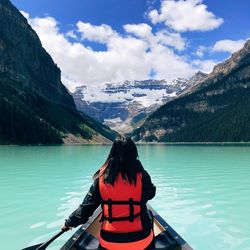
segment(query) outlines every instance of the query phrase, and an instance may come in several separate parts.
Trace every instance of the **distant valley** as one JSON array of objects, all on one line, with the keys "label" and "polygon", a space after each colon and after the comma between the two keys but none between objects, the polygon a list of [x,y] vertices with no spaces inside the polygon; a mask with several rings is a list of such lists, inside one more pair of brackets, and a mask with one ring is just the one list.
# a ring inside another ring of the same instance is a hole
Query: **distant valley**
[{"label": "distant valley", "polygon": [[87,86],[83,86],[77,87],[75,91],[72,93],[76,106],[78,110],[86,113],[93,118],[107,125],[118,132],[125,133],[131,131],[142,124],[146,117],[162,105],[176,98],[184,93],[189,91],[196,84],[207,76],[205,73],[199,72],[189,79],[178,78],[169,83],[165,80],[155,80],[151,79],[142,81],[134,80],[136,81],[126,81],[122,83],[106,83],[104,88],[96,92],[89,90]]},{"label": "distant valley", "polygon": [[44,49],[38,36],[28,23],[27,20],[9,0],[0,0],[0,144],[40,145],[51,144],[110,143],[119,133],[128,135],[138,142],[250,142],[250,41],[248,41],[242,49],[234,53],[229,59],[215,66],[210,74],[199,72],[189,79],[178,78],[172,81],[150,79],[119,82],[109,82],[96,86],[91,86],[87,84],[77,87],[72,93],[64,86],[61,80],[61,71],[48,53]]}]

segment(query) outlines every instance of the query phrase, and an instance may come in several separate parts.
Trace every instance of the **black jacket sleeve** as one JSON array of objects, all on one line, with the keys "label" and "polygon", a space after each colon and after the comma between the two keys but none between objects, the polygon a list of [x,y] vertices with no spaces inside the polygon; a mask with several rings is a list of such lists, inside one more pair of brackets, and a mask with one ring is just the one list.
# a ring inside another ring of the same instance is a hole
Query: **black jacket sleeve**
[{"label": "black jacket sleeve", "polygon": [[99,182],[97,178],[91,186],[82,203],[69,217],[65,222],[65,225],[71,227],[76,227],[81,224],[83,224],[87,222],[89,218],[94,212],[97,209],[101,202],[101,198],[99,190]]},{"label": "black jacket sleeve", "polygon": [[156,192],[156,188],[154,184],[152,183],[150,175],[148,174],[146,170],[143,170],[142,173],[143,192],[142,200],[143,199],[146,203],[149,199],[150,200],[155,196]]}]

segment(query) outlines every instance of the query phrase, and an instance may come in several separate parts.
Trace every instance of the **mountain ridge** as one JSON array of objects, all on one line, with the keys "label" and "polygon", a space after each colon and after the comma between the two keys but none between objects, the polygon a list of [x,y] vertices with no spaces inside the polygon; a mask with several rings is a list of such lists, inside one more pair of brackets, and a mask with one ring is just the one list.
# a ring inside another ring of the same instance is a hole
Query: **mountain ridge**
[{"label": "mountain ridge", "polygon": [[77,108],[80,111],[85,112],[93,118],[105,123],[110,127],[122,133],[125,133],[140,125],[147,116],[163,104],[179,96],[190,89],[192,85],[206,76],[203,72],[198,72],[189,80],[181,78],[178,78],[169,83],[165,80],[156,80],[152,79],[144,80],[125,81],[121,83],[106,83],[104,88],[98,92],[99,96],[94,96],[90,93],[88,93],[88,87],[85,85],[77,87],[72,94]]},{"label": "mountain ridge", "polygon": [[181,142],[212,142],[229,141],[250,142],[250,125],[248,125],[250,120],[250,65],[250,41],[247,41],[243,48],[235,53],[227,60],[214,67],[214,70],[194,87],[190,92],[162,106],[148,117],[142,126],[135,130],[132,134],[133,138],[138,141]]}]

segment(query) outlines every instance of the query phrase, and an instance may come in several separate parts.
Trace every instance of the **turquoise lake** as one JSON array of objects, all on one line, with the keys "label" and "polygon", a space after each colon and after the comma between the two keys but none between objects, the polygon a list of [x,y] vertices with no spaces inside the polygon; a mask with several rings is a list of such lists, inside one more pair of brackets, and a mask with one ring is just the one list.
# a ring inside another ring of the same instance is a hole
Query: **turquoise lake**
[{"label": "turquoise lake", "polygon": [[[150,174],[157,189],[157,195],[150,203],[159,213],[194,249],[203,250],[217,250],[221,249],[234,250],[250,250],[250,147],[246,146],[180,146],[158,145],[139,145],[138,148],[141,162]],[[65,218],[80,204],[92,181],[92,175],[106,159],[111,146],[86,145],[82,146],[42,146],[34,147],[0,146],[0,210],[1,216],[0,225],[0,249],[7,250],[18,250],[30,245],[42,242],[50,237],[58,231]],[[65,234],[51,245],[50,249],[57,250],[74,231]]]}]

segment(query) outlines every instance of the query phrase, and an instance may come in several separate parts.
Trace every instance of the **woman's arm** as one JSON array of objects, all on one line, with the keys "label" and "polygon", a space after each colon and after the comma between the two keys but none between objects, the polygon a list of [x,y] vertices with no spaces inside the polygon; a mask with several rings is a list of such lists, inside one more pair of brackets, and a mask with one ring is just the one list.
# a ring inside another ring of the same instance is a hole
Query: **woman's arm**
[{"label": "woman's arm", "polygon": [[83,224],[87,222],[89,218],[94,212],[97,209],[101,202],[101,198],[99,190],[99,183],[98,179],[96,179],[90,188],[82,203],[69,217],[65,222],[65,226],[69,228],[70,227],[76,227],[81,224]]},{"label": "woman's arm", "polygon": [[156,188],[154,184],[152,183],[150,175],[148,174],[146,170],[143,170],[142,173],[143,192],[143,195],[142,199],[147,202],[149,200],[153,199],[154,195],[155,197],[156,192]]}]

